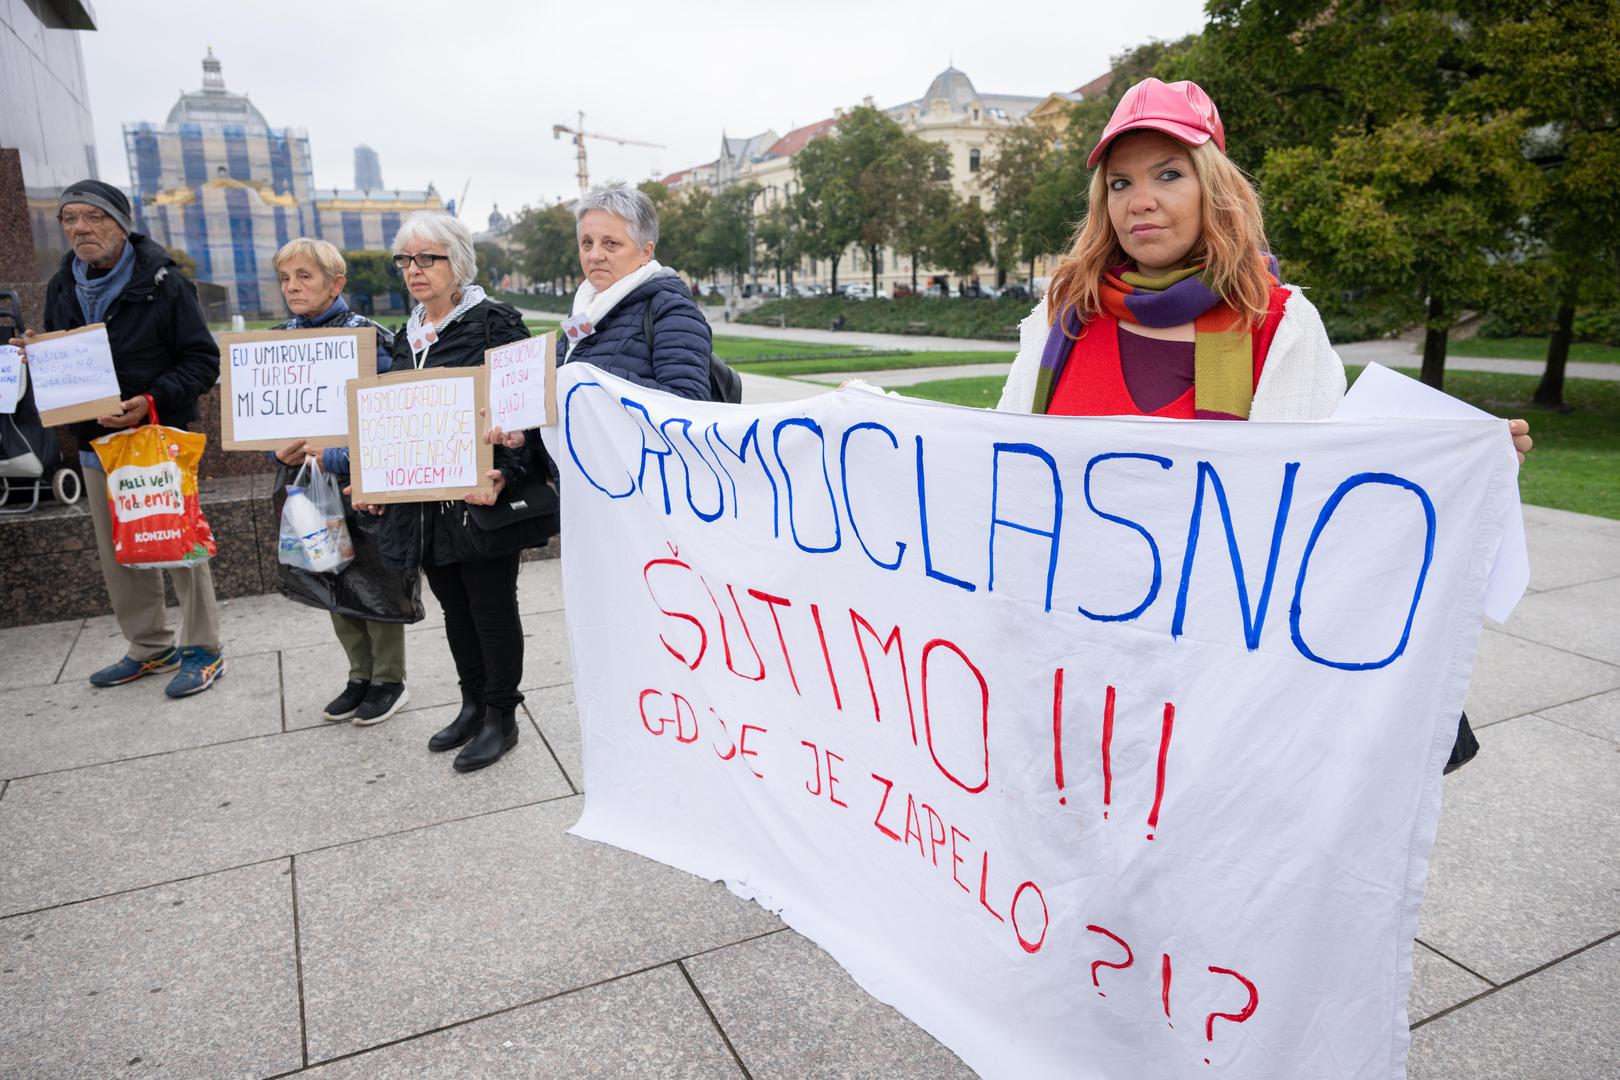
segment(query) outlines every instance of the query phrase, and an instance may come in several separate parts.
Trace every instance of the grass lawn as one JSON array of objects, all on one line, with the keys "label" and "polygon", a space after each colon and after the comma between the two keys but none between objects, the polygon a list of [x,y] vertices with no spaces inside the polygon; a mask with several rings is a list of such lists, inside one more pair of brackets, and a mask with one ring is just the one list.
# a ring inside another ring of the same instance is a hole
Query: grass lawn
[{"label": "grass lawn", "polygon": [[[837,383],[841,374],[852,372],[875,371],[1001,362],[1010,363],[1013,355],[984,351],[930,351],[926,352],[874,352],[834,359],[808,359],[746,363],[741,369],[754,374],[808,378],[831,383]],[[1002,377],[992,377],[999,387]],[[940,383],[928,383],[934,387]]]},{"label": "grass lawn", "polygon": [[[1520,359],[1545,361],[1549,339],[1540,337],[1513,337],[1500,339],[1478,338],[1450,342],[1448,352],[1457,356]],[[1570,361],[1612,363],[1620,363],[1620,347],[1588,342],[1571,343],[1569,355]]]},{"label": "grass lawn", "polygon": [[[844,346],[810,342],[785,341],[766,339],[717,336],[713,340],[713,348],[716,355],[729,363],[752,363],[757,361],[800,360],[824,358],[841,358],[865,355],[884,355],[879,351],[856,346]],[[747,370],[757,370],[752,366]]]},{"label": "grass lawn", "polygon": [[[1528,503],[1620,520],[1620,382],[1585,379],[1568,379],[1564,396],[1572,411],[1563,414],[1530,404],[1538,377],[1450,370],[1446,376],[1446,392],[1496,415],[1529,419],[1536,446],[1520,473],[1521,496]],[[905,395],[976,407],[992,407],[998,399],[1004,379],[994,376],[936,381],[897,389]],[[1361,368],[1348,368],[1352,381]]]},{"label": "grass lawn", "polygon": [[[266,330],[280,325],[287,320],[282,318],[279,319],[251,319],[245,320],[245,331],[251,331]],[[208,323],[209,328],[212,332],[219,333],[232,332],[232,323],[228,320],[221,322]]]}]

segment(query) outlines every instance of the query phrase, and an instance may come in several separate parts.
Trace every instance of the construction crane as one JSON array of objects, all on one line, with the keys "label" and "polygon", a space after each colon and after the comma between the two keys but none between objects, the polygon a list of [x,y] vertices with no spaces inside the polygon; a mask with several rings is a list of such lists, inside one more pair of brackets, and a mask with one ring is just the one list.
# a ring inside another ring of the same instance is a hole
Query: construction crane
[{"label": "construction crane", "polygon": [[603,139],[622,145],[630,145],[654,148],[666,148],[661,144],[585,131],[583,127],[584,113],[578,112],[578,127],[571,127],[560,124],[553,124],[553,139],[560,139],[564,133],[571,135],[576,150],[579,186],[581,194],[587,193],[589,187],[586,149],[584,139],[589,138]]}]

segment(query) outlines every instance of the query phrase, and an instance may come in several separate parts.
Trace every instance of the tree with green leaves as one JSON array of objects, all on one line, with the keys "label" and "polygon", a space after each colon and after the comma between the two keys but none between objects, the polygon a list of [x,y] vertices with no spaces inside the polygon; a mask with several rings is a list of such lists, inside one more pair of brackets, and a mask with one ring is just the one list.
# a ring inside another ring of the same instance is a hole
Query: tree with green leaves
[{"label": "tree with green leaves", "polygon": [[804,254],[833,261],[833,288],[837,289],[837,266],[846,247],[857,243],[867,253],[875,295],[882,247],[918,248],[927,231],[920,226],[924,213],[943,204],[927,191],[949,174],[945,149],[911,134],[882,111],[864,105],[842,116],[835,133],[812,140],[793,160],[802,191],[796,199]]},{"label": "tree with green leaves", "polygon": [[355,309],[365,313],[370,310],[372,297],[404,291],[400,271],[393,264],[391,251],[350,251],[343,253],[346,273],[346,290],[352,299],[366,298],[354,304]]},{"label": "tree with green leaves", "polygon": [[845,249],[858,240],[860,234],[859,203],[844,146],[834,134],[811,140],[792,160],[800,186],[793,199],[801,248],[807,257],[830,261],[832,289],[837,292],[838,268]]},{"label": "tree with green leaves", "polygon": [[1540,316],[1518,320],[1551,327],[1545,370],[1533,400],[1550,408],[1563,405],[1563,385],[1576,312],[1581,305],[1620,304],[1620,88],[1620,5],[1602,0],[1573,0],[1558,4],[1509,0],[1475,5],[1466,13],[1479,24],[1479,60],[1484,70],[1459,93],[1459,106],[1483,113],[1516,108],[1524,111],[1530,131],[1524,150],[1539,172],[1535,204],[1529,216],[1535,240],[1524,253],[1527,273],[1507,276],[1496,311],[1516,302],[1540,301]]},{"label": "tree with green leaves", "polygon": [[708,266],[730,274],[734,288],[740,287],[744,275],[749,268],[755,247],[753,205],[761,190],[758,184],[750,182],[725,187],[709,203],[698,245]]},{"label": "tree with green leaves", "polygon": [[514,227],[521,253],[516,261],[519,269],[535,282],[543,282],[561,290],[572,290],[579,273],[577,237],[573,212],[560,204],[525,211]]},{"label": "tree with green leaves", "polygon": [[1263,175],[1273,209],[1272,232],[1296,243],[1306,276],[1359,288],[1357,303],[1384,306],[1406,322],[1422,322],[1426,329],[1421,379],[1430,385],[1441,387],[1449,332],[1461,312],[1489,295],[1494,266],[1511,257],[1522,239],[1520,229],[1534,198],[1535,171],[1518,150],[1525,133],[1522,117],[1508,112],[1486,121],[1446,115],[1431,121],[1415,118],[1396,120],[1370,133],[1341,134],[1328,150],[1305,145],[1270,151]]},{"label": "tree with green leaves", "polygon": [[767,263],[774,269],[778,294],[782,289],[784,268],[793,266],[798,259],[793,217],[789,204],[785,200],[777,202],[756,217],[756,238]]},{"label": "tree with green leaves", "polygon": [[697,280],[710,276],[717,269],[702,241],[712,199],[710,192],[702,187],[671,191],[657,181],[645,181],[639,187],[652,201],[659,220],[659,237],[655,254],[660,263]]},{"label": "tree with green leaves", "polygon": [[477,283],[487,289],[499,288],[502,280],[516,267],[515,262],[507,251],[500,245],[491,241],[482,241],[474,244],[477,267]]},{"label": "tree with green leaves", "polygon": [[934,259],[959,278],[965,280],[973,274],[978,266],[989,261],[992,254],[988,216],[977,203],[964,199],[956,199],[939,223],[930,248]]},{"label": "tree with green leaves", "polygon": [[993,200],[989,218],[997,268],[1005,272],[1017,261],[1028,261],[1032,280],[1034,258],[1053,250],[1039,227],[1035,194],[1045,175],[1053,170],[1060,152],[1054,145],[1050,131],[1027,121],[1002,130],[992,136],[990,156],[984,170],[989,192]]},{"label": "tree with green leaves", "polygon": [[[949,211],[951,199],[949,152],[946,146],[907,135],[895,142],[892,151],[891,195],[888,210],[888,244],[909,261],[913,294],[918,289],[919,266],[931,257],[929,246],[937,231],[937,224]],[[877,294],[875,273],[873,289]]]}]

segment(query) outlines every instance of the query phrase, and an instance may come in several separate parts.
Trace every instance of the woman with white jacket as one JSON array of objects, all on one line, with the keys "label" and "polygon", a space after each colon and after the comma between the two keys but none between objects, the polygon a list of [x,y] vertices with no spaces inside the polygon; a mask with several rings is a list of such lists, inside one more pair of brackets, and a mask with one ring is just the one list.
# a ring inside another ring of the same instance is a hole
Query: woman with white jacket
[{"label": "woman with white jacket", "polygon": [[[1150,77],[1127,90],[1087,160],[1093,171],[1088,210],[1071,249],[1054,274],[1045,299],[1020,325],[1021,344],[998,405],[999,410],[1081,416],[1126,415],[1222,420],[1320,420],[1331,416],[1346,390],[1345,372],[1316,311],[1298,288],[1281,283],[1266,244],[1259,200],[1243,173],[1224,155],[1225,132],[1213,100],[1193,82],[1164,83]],[[1466,760],[1477,747],[1463,717],[1451,767]],[[1509,426],[1521,458],[1531,445],[1526,422],[1514,419]]]}]

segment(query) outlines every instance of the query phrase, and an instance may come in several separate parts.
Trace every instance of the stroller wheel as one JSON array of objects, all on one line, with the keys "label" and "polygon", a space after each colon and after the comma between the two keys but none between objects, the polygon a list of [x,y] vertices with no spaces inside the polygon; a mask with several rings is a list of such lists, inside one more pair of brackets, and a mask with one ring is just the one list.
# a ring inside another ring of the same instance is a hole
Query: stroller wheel
[{"label": "stroller wheel", "polygon": [[0,505],[4,505],[9,500],[10,486],[9,479],[0,475]]},{"label": "stroller wheel", "polygon": [[62,505],[71,505],[78,501],[82,493],[82,482],[79,476],[70,469],[62,468],[56,471],[52,479],[52,493],[58,503]]}]

